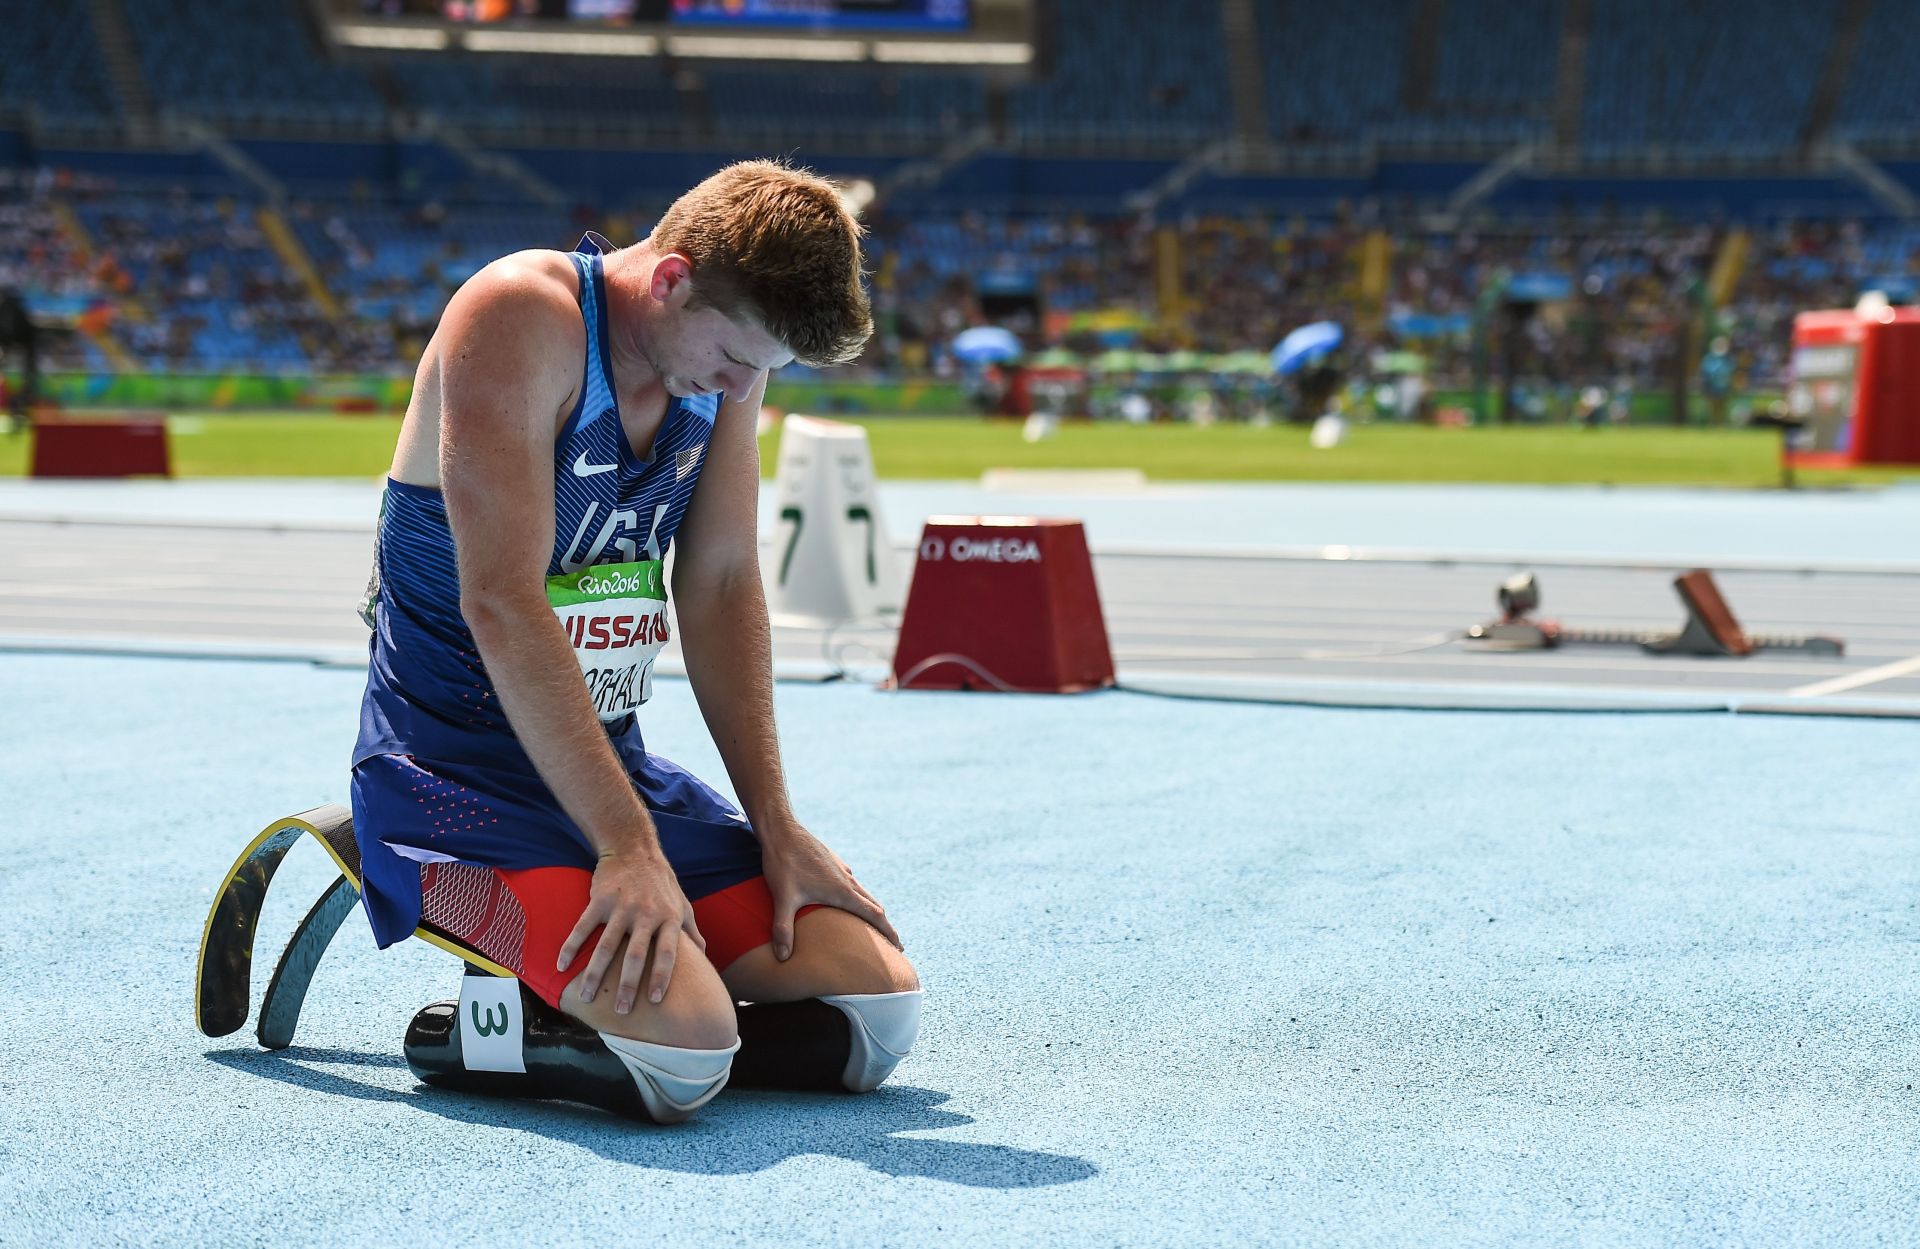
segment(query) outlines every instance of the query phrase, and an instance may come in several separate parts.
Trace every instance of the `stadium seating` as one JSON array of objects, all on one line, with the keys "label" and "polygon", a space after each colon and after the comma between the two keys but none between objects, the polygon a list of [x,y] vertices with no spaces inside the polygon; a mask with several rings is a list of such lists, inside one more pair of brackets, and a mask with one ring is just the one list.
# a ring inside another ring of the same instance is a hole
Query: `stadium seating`
[{"label": "stadium seating", "polygon": [[[578,226],[561,210],[462,206],[297,202],[286,209],[297,236],[344,312],[331,321],[263,238],[253,219],[260,205],[243,200],[82,190],[69,202],[98,249],[91,257],[74,249],[44,197],[0,197],[0,255],[19,258],[0,268],[0,280],[24,284],[31,306],[58,322],[125,293],[152,312],[152,320],[121,320],[115,331],[143,367],[157,370],[406,369],[458,283],[495,256],[526,247],[570,247]],[[1474,232],[1391,229],[1386,315],[1390,324],[1462,326],[1482,309],[1486,290],[1510,272],[1562,281],[1574,295],[1565,323],[1543,331],[1542,359],[1577,374],[1599,340],[1608,344],[1608,369],[1641,385],[1658,385],[1677,322],[1697,315],[1697,291],[1716,254],[1718,233],[1708,225],[1492,225]],[[1052,317],[1090,310],[1129,310],[1153,318],[1159,302],[1150,226],[1118,213],[1099,216],[921,213],[879,215],[873,222],[870,257],[890,363],[902,342],[937,344],[970,320],[982,292],[1032,291]],[[1187,343],[1208,350],[1259,350],[1306,320],[1353,317],[1357,250],[1363,231],[1337,219],[1189,216],[1180,227],[1182,287],[1191,300]],[[1786,364],[1785,334],[1794,311],[1846,304],[1869,288],[1911,299],[1920,273],[1920,226],[1781,222],[1755,230],[1752,254],[1724,317],[1743,368],[1756,385],[1776,384]],[[1472,360],[1457,327],[1421,344],[1444,372],[1470,369]],[[63,345],[67,367],[100,367],[91,344]]]},{"label": "stadium seating", "polygon": [[1232,127],[1220,6],[1208,0],[1166,0],[1128,18],[1117,18],[1110,0],[1058,0],[1042,7],[1051,62],[1035,82],[1012,93],[1009,103],[1009,139],[1024,148],[1166,148],[1198,144],[1225,136]]},{"label": "stadium seating", "polygon": [[1544,137],[1550,129],[1550,112],[1555,92],[1561,5],[1555,4],[1517,4],[1507,0],[1449,0],[1437,48],[1430,117],[1403,117],[1388,129],[1389,137],[1412,138],[1423,125],[1448,138],[1472,138],[1505,142]]},{"label": "stadium seating", "polygon": [[1882,0],[1869,9],[1832,130],[1836,138],[1863,144],[1876,144],[1911,150],[1920,139],[1920,112],[1915,106],[1913,85],[1920,70],[1920,28],[1911,9],[1892,0]]},{"label": "stadium seating", "polygon": [[968,285],[980,278],[1047,285],[1049,309],[1067,311],[1094,306],[1101,295],[1102,229],[1084,221],[1065,221],[1054,218],[994,218],[977,216],[959,217],[920,216],[877,230],[870,251],[870,265],[888,272],[893,289],[907,302],[937,299],[941,289],[957,280]]},{"label": "stadium seating", "polygon": [[724,63],[688,73],[705,107],[690,114],[680,89],[656,60],[610,62],[553,57],[380,56],[366,62],[370,71],[408,111],[439,114],[473,135],[542,134],[606,141],[645,137],[678,142],[716,137],[736,144],[824,140],[828,145],[925,147],[979,124],[984,116],[984,90],[978,77],[947,73],[897,73],[856,66],[835,67],[831,72],[787,72]]},{"label": "stadium seating", "polygon": [[156,322],[126,327],[142,363],[153,369],[214,362],[270,370],[304,365],[308,356],[297,331],[317,320],[317,311],[294,279],[284,271],[254,223],[252,206],[229,200],[137,200],[115,197],[80,203],[78,213],[95,242],[131,279],[132,292],[156,314]]},{"label": "stadium seating", "polygon": [[571,247],[574,242],[563,214],[530,210],[469,209],[442,217],[430,212],[345,206],[301,213],[294,223],[298,237],[352,317],[395,321],[410,327],[431,327],[454,290],[489,261],[512,252],[537,247]]},{"label": "stadium seating", "polygon": [[362,63],[403,111],[434,113],[477,135],[498,135],[537,129],[588,138],[615,135],[670,135],[687,127],[678,92],[659,61],[546,56],[396,55],[367,57]]},{"label": "stadium seating", "polygon": [[[1172,345],[1257,350],[1303,320],[1354,315],[1359,240],[1376,227],[1390,239],[1386,302],[1396,325],[1454,325],[1475,315],[1499,273],[1525,272],[1568,284],[1587,326],[1601,325],[1628,372],[1657,373],[1677,318],[1693,316],[1720,227],[1737,220],[1756,232],[1726,323],[1751,377],[1778,381],[1793,309],[1851,302],[1865,288],[1920,298],[1920,230],[1899,222],[1846,171],[1649,173],[1651,163],[1699,154],[1769,163],[1800,150],[1843,10],[1841,0],[1595,0],[1579,124],[1586,168],[1526,168],[1491,189],[1472,233],[1434,233],[1421,221],[1509,144],[1551,136],[1564,4],[1486,0],[1346,0],[1336,17],[1297,0],[1252,0],[1268,130],[1287,160],[1168,182],[1185,158],[1236,132],[1225,15],[1219,0],[1063,0],[1038,6],[1040,58],[1029,77],[999,78],[950,68],[372,52],[335,56],[295,0],[120,0],[161,119],[205,118],[229,132],[234,148],[203,148],[190,137],[117,148],[95,136],[122,123],[87,9],[0,0],[10,44],[0,59],[0,154],[0,280],[22,285],[36,311],[65,325],[131,295],[114,335],[149,369],[404,369],[460,282],[493,257],[525,247],[569,247],[585,223],[631,241],[677,192],[728,160],[774,150],[832,175],[888,186],[892,173],[986,127],[987,148],[895,190],[872,216],[871,263],[889,340],[937,341],[976,314],[981,293],[1034,293],[1057,340],[1074,312],[1123,309],[1152,317],[1164,297],[1151,230],[1176,226],[1188,312]],[[1902,89],[1920,49],[1899,5],[1873,5],[1833,109],[1832,135],[1865,145],[1894,180],[1920,191],[1920,119]],[[333,298],[319,301],[256,226],[262,193],[224,159],[235,149],[279,184],[283,211]],[[415,124],[432,115],[561,192],[560,207],[541,202],[522,173],[478,160],[459,137]],[[58,207],[71,208],[100,247],[93,257],[66,236]],[[102,363],[94,340],[66,339],[58,349],[75,368]],[[1584,350],[1563,337],[1539,348],[1564,368]],[[1448,367],[1466,367],[1458,344],[1427,344]],[[1172,187],[1144,218],[1142,192]]]},{"label": "stadium seating", "polygon": [[1319,7],[1278,0],[1259,0],[1256,7],[1262,62],[1266,70],[1266,105],[1269,130],[1275,139],[1292,142],[1349,141],[1362,140],[1399,116],[1407,30],[1413,11],[1413,0],[1341,0],[1335,18]]},{"label": "stadium seating", "polygon": [[121,0],[135,34],[141,65],[159,109],[169,115],[204,118],[225,126],[246,129],[273,127],[377,132],[385,127],[386,105],[361,67],[321,56],[303,5],[255,0]]},{"label": "stadium seating", "polygon": [[117,113],[85,5],[49,3],[45,0],[0,0],[0,31],[4,31],[4,47],[0,51],[0,111],[30,115],[43,122],[96,124],[112,121]]},{"label": "stadium seating", "polygon": [[1790,150],[1799,139],[1834,32],[1836,7],[1799,0],[1608,0],[1594,4],[1582,123],[1582,149],[1599,158],[1632,156],[1653,148],[1709,150],[1718,157],[1761,157]]},{"label": "stadium seating", "polygon": [[829,72],[784,72],[744,66],[723,66],[702,72],[707,103],[715,133],[735,142],[754,140],[775,145],[810,139],[834,146],[855,148],[877,146],[922,150],[940,145],[985,123],[985,88],[975,75],[918,71],[904,72],[855,66],[834,68]]},{"label": "stadium seating", "polygon": [[[289,0],[116,0],[125,6],[144,73],[163,115],[204,118],[238,131],[383,136],[392,119],[431,113],[496,141],[691,142],[920,154],[987,124],[1012,151],[1186,153],[1235,131],[1225,30],[1219,0],[1177,0],[1122,14],[1110,0],[1062,0],[1037,7],[1041,56],[1030,82],[997,85],[964,71],[835,65],[818,67],[562,57],[330,52],[304,6]],[[1415,0],[1346,0],[1336,19],[1295,0],[1253,0],[1269,134],[1291,145],[1387,144],[1449,152],[1548,136],[1559,67],[1560,3],[1449,0],[1429,10]],[[1593,5],[1580,130],[1586,152],[1605,163],[1658,151],[1762,159],[1793,152],[1802,138],[1842,7],[1839,0],[1607,0]],[[110,121],[116,113],[88,21],[59,19],[60,6],[0,0],[0,15],[27,53],[0,61],[0,108]],[[1920,124],[1901,88],[1920,59],[1920,44],[1900,6],[1885,1],[1872,7],[1834,120],[1836,137],[1897,148],[1920,146]],[[1409,45],[1417,12],[1438,14],[1430,47]]]}]

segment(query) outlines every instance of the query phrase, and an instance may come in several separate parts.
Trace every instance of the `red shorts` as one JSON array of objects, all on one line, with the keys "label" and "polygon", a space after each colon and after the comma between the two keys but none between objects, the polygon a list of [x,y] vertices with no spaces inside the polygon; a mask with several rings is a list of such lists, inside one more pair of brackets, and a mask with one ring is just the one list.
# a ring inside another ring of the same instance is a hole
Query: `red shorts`
[{"label": "red shorts", "polygon": [[[434,863],[421,866],[422,921],[520,978],[541,998],[558,1009],[561,990],[586,968],[603,930],[595,928],[566,971],[556,969],[558,953],[588,904],[592,873],[580,868],[556,866],[508,871],[463,863]],[[773,902],[764,876],[756,876],[691,901],[709,963],[722,972],[744,954],[772,941]],[[800,916],[819,908],[811,904],[798,910]]]}]

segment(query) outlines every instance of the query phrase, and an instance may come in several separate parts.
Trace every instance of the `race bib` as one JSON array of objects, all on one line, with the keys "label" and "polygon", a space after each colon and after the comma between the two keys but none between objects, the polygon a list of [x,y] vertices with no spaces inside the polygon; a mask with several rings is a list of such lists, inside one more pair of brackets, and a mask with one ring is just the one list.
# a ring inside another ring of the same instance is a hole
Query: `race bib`
[{"label": "race bib", "polygon": [[522,1004],[518,979],[487,976],[468,975],[462,977],[459,1032],[463,1066],[470,1071],[524,1072]]},{"label": "race bib", "polygon": [[597,565],[547,579],[547,597],[570,640],[598,714],[603,721],[615,721],[635,710],[650,697],[651,673],[656,658],[670,638],[662,560]]}]

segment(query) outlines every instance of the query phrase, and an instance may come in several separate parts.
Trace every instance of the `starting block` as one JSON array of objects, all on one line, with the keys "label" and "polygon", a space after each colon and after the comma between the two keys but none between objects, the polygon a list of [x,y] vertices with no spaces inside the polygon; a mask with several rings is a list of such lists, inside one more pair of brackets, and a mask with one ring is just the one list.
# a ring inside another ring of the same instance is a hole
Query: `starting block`
[{"label": "starting block", "polygon": [[91,420],[38,420],[34,426],[30,474],[34,478],[116,478],[143,475],[171,476],[166,423],[163,413],[127,414],[115,419]]},{"label": "starting block", "polygon": [[874,471],[866,431],[857,425],[792,415],[783,418],[777,473],[776,527],[774,542],[762,558],[770,614],[776,624],[827,629],[854,620],[892,620],[898,613],[904,589],[898,554],[888,542],[877,495]]},{"label": "starting block", "polygon": [[893,689],[994,689],[1009,692],[1079,692],[1112,686],[1115,669],[1084,529],[1078,520],[995,517],[930,517],[924,528],[893,662]]},{"label": "starting block", "polygon": [[1844,640],[1825,636],[1749,635],[1743,631],[1709,571],[1697,568],[1675,578],[1673,585],[1688,613],[1682,628],[1676,632],[1570,629],[1556,621],[1536,619],[1530,615],[1540,603],[1539,586],[1532,572],[1518,574],[1502,584],[1496,596],[1503,613],[1501,619],[1468,629],[1466,640],[1485,644],[1491,650],[1549,649],[1564,644],[1607,645],[1637,645],[1648,653],[1744,657],[1760,649],[1793,650],[1838,657],[1844,653]]}]

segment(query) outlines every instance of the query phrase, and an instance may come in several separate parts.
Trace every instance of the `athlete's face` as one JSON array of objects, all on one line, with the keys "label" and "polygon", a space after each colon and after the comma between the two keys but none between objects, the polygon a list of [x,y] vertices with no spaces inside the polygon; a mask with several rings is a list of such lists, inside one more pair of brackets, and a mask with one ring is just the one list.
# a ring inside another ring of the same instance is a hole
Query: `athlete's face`
[{"label": "athlete's face", "polygon": [[746,393],[760,373],[790,363],[793,356],[758,323],[737,321],[708,306],[692,306],[684,259],[669,254],[657,264],[652,288],[657,305],[646,343],[647,357],[667,392],[681,399],[720,391],[738,397]]},{"label": "athlete's face", "polygon": [[655,341],[655,367],[668,393],[685,398],[715,392],[744,395],[761,372],[784,365],[793,358],[758,325],[742,325],[711,308],[681,309],[671,317],[671,331]]}]

